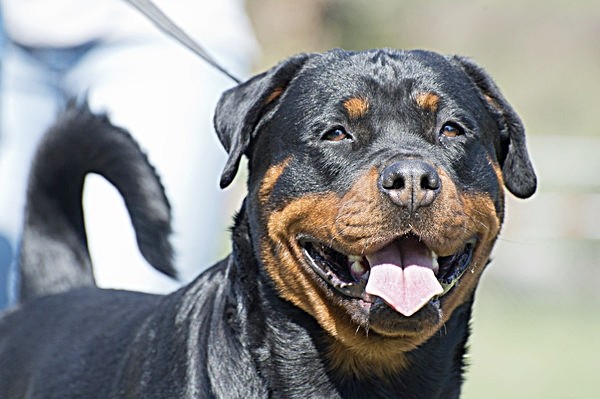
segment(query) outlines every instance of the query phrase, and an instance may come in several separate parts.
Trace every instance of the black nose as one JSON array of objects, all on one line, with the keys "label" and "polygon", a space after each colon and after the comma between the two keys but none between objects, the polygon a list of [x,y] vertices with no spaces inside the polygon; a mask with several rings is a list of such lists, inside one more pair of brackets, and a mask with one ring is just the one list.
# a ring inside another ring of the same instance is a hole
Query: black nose
[{"label": "black nose", "polygon": [[407,159],[392,163],[383,170],[380,177],[381,189],[395,204],[408,209],[411,213],[422,207],[430,205],[436,197],[440,191],[441,183],[438,173],[433,166],[426,162],[414,159]]}]

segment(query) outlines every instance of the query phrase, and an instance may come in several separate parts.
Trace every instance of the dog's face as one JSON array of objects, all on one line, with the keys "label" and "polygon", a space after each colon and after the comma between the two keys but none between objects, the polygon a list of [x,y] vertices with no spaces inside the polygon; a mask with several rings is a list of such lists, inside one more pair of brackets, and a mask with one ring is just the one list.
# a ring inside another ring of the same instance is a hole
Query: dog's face
[{"label": "dog's face", "polygon": [[535,191],[536,179],[527,155],[521,122],[488,76],[481,69],[466,59],[419,51],[409,52],[377,51],[354,53],[335,51],[329,53],[297,56],[225,93],[216,114],[217,131],[231,155],[221,184],[229,184],[243,152],[250,158],[248,210],[256,254],[281,296],[311,315],[332,338],[331,360],[348,364],[347,352],[396,367],[403,365],[400,353],[414,349],[440,329],[458,306],[470,300],[502,224],[504,186],[520,197],[528,197]]}]

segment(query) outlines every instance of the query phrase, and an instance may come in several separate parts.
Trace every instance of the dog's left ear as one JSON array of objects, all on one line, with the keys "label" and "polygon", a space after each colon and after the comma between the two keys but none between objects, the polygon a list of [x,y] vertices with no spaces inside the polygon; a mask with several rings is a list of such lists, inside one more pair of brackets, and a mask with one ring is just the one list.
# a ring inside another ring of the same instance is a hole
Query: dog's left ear
[{"label": "dog's left ear", "polygon": [[488,73],[470,59],[460,56],[452,56],[452,60],[459,64],[479,90],[483,101],[487,104],[488,108],[497,121],[501,133],[498,157],[500,163],[505,184],[509,191],[519,198],[528,198],[535,192],[537,185],[537,178],[529,157],[526,145],[525,130],[522,121],[504,97]]},{"label": "dog's left ear", "polygon": [[289,84],[309,58],[316,54],[300,54],[286,60],[269,70],[252,78],[225,92],[221,97],[217,105],[214,120],[215,128],[219,138],[229,155],[226,165],[222,173],[220,183],[221,188],[225,188],[231,183],[237,172],[242,155],[246,152],[260,129],[260,122],[264,120],[267,114],[271,115],[278,105],[280,98]]}]

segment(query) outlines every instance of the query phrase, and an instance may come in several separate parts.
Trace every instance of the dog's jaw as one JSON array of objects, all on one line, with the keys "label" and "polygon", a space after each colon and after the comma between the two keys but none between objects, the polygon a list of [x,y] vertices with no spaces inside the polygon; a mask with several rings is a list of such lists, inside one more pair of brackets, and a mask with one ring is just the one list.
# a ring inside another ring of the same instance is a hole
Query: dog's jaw
[{"label": "dog's jaw", "polygon": [[[260,228],[253,235],[265,237],[258,249],[263,266],[277,288],[281,296],[314,317],[321,326],[335,341],[334,347],[339,345],[359,358],[372,359],[375,352],[378,366],[366,360],[362,363],[367,369],[359,371],[362,376],[369,375],[370,370],[389,369],[386,373],[403,367],[405,355],[424,343],[449,320],[454,310],[472,295],[501,224],[491,198],[460,193],[444,171],[439,170],[445,189],[440,195],[440,202],[423,211],[420,219],[405,220],[388,218],[390,206],[377,192],[375,169],[366,173],[341,197],[332,193],[305,196],[278,207],[274,206],[278,194],[276,184],[292,161],[288,159],[283,163],[272,167],[267,171],[261,187],[255,191],[256,201],[262,205],[254,210],[260,214],[253,223]],[[330,280],[326,269],[315,267],[314,260],[307,250],[307,243],[320,243],[347,257],[347,262],[356,261],[359,255],[374,262],[376,253],[397,240],[406,240],[437,255],[439,264],[435,266],[431,255],[429,268],[436,269],[440,290],[409,315],[404,315],[376,296],[365,291],[369,272],[355,270],[363,278],[351,285],[352,265]],[[347,288],[353,287],[355,296]]]}]

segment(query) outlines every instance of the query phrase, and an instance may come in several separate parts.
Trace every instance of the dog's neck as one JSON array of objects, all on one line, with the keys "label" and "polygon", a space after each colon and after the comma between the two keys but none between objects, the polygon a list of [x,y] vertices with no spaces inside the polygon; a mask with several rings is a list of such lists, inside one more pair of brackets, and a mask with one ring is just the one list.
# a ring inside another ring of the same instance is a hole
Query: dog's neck
[{"label": "dog's neck", "polygon": [[[293,397],[295,392],[312,392],[317,397],[409,397],[413,394],[420,398],[453,398],[459,396],[464,364],[465,346],[468,339],[472,300],[457,309],[446,325],[423,345],[406,354],[407,366],[395,373],[384,376],[360,375],[334,369],[327,355],[331,349],[332,338],[325,333],[313,318],[288,302],[280,298],[255,257],[251,243],[248,223],[242,208],[233,231],[234,243],[231,266],[238,270],[229,270],[240,301],[255,297],[258,292],[260,300],[244,304],[246,315],[240,315],[247,323],[240,336],[243,345],[249,349],[262,375],[269,376],[266,381],[274,381],[276,385],[267,388],[276,397]],[[255,295],[243,295],[243,290],[253,290]],[[358,362],[362,359],[352,359]]]}]

